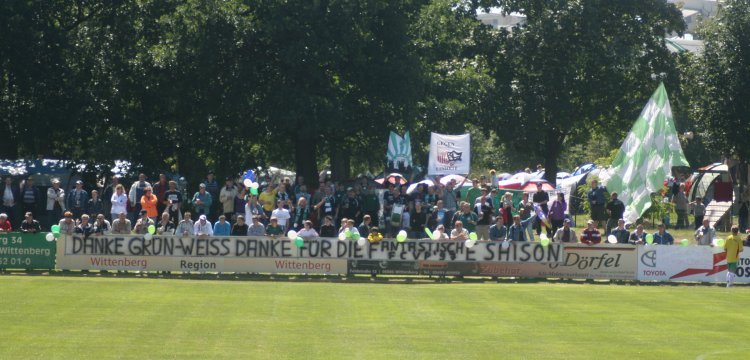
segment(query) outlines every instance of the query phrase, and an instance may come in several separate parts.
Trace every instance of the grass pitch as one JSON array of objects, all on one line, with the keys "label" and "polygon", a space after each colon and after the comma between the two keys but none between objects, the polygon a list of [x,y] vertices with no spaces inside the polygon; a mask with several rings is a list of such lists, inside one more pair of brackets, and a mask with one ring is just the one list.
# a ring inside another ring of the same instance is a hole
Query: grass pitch
[{"label": "grass pitch", "polygon": [[719,286],[574,284],[564,283],[490,283],[412,284],[240,281],[40,276],[0,276],[0,358],[78,359],[83,358],[178,358],[277,359],[281,358],[364,359],[539,358],[640,359],[750,358],[750,342],[745,335],[750,324],[750,287],[744,286],[728,289]]}]

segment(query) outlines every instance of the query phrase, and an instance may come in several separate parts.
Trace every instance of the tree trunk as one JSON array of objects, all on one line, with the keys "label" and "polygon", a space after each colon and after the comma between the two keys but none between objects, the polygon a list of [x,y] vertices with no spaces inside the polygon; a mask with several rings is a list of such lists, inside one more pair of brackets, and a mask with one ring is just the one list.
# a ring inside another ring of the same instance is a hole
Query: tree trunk
[{"label": "tree trunk", "polygon": [[557,161],[561,151],[563,139],[561,135],[549,131],[546,135],[546,140],[544,145],[545,151],[544,155],[545,159],[544,165],[545,167],[545,173],[544,178],[554,187],[556,187],[556,175],[558,171],[558,166]]},{"label": "tree trunk", "polygon": [[351,158],[350,153],[338,146],[333,141],[331,148],[331,175],[333,180],[338,181],[342,181],[350,178],[350,160]]},{"label": "tree trunk", "polygon": [[318,184],[317,152],[315,139],[306,134],[302,134],[298,133],[295,145],[295,168],[297,176],[302,175],[305,180],[305,184],[309,187],[308,191],[312,191],[312,188],[316,188]]}]

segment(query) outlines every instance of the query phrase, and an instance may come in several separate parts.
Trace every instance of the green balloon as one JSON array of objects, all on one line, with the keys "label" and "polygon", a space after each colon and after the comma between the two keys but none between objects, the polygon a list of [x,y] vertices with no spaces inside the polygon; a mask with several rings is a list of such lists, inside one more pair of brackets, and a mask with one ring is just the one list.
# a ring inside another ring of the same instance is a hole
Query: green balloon
[{"label": "green balloon", "polygon": [[547,247],[550,243],[550,239],[548,238],[541,238],[541,244],[543,247]]},{"label": "green balloon", "polygon": [[360,236],[360,234],[355,232],[352,232],[352,239],[356,241],[357,240],[359,240]]},{"label": "green balloon", "polygon": [[295,246],[300,247],[302,247],[304,244],[304,240],[300,237],[296,237],[295,242]]},{"label": "green balloon", "polygon": [[476,233],[475,232],[471,232],[469,235],[470,240],[477,241],[478,237]]},{"label": "green balloon", "polygon": [[654,234],[647,234],[645,238],[646,241],[649,245],[653,243],[654,240],[653,235]]},{"label": "green balloon", "polygon": [[148,231],[148,233],[153,234],[156,232],[156,227],[153,225],[149,225],[147,229]]},{"label": "green balloon", "polygon": [[434,237],[432,231],[428,228],[426,226],[424,230],[428,237],[428,238],[433,239],[434,239]]},{"label": "green balloon", "polygon": [[60,232],[60,226],[58,225],[52,225],[51,228],[51,232],[54,234],[59,234]]},{"label": "green balloon", "polygon": [[258,194],[258,188],[255,188],[251,187],[250,189],[250,193],[257,196]]},{"label": "green balloon", "polygon": [[403,242],[405,241],[407,236],[403,233],[398,233],[400,234],[397,234],[396,238],[398,242]]},{"label": "green balloon", "polygon": [[345,234],[346,238],[352,238],[352,231],[348,229],[346,231],[345,229]]},{"label": "green balloon", "polygon": [[716,242],[716,246],[720,247],[724,247],[725,243],[725,240],[723,239],[717,239]]},{"label": "green balloon", "polygon": [[685,247],[689,246],[689,240],[687,239],[683,239],[681,240],[681,244],[684,248]]}]

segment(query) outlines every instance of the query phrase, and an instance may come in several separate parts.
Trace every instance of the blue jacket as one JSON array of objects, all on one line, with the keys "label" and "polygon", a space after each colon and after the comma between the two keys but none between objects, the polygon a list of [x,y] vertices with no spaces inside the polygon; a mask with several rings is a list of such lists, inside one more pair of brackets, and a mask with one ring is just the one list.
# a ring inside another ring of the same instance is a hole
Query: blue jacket
[{"label": "blue jacket", "polygon": [[489,239],[493,241],[497,241],[502,240],[506,237],[507,233],[505,226],[495,224],[489,227]]},{"label": "blue jacket", "polygon": [[79,192],[75,188],[66,193],[66,197],[67,207],[69,209],[77,208],[84,209],[86,208],[88,204],[89,196],[87,191],[83,189],[80,190],[80,196],[77,202],[77,196],[78,198],[77,192]]},{"label": "blue jacket", "polygon": [[225,221],[223,225],[218,221],[214,224],[213,231],[213,235],[216,236],[229,236],[231,233],[231,226],[229,222]]},{"label": "blue jacket", "polygon": [[666,232],[662,235],[657,232],[653,234],[653,242],[654,244],[667,245],[671,245],[674,243],[674,239],[671,234],[665,231]]},{"label": "blue jacket", "polygon": [[528,225],[536,216],[532,216],[525,220],[521,221],[520,225],[513,224],[508,228],[507,232],[507,236],[508,240],[517,241],[529,241],[526,237],[526,229]]}]

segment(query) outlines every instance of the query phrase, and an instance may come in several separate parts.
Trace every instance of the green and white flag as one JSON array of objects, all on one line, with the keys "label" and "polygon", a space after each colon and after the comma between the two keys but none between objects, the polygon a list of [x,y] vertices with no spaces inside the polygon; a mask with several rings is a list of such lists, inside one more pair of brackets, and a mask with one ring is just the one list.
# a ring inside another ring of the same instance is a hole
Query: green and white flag
[{"label": "green and white flag", "polygon": [[407,131],[402,137],[392,131],[390,133],[387,154],[387,165],[386,167],[388,171],[404,171],[409,169],[413,166],[409,132]]},{"label": "green and white flag", "polygon": [[676,130],[670,104],[663,83],[661,83],[644,108],[632,129],[625,139],[612,165],[609,179],[606,185],[609,192],[618,192],[618,197],[626,206],[624,217],[627,224],[635,223],[651,205],[651,194],[661,190],[665,179],[671,172],[672,166],[689,166],[681,147]]}]

